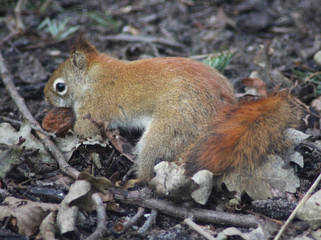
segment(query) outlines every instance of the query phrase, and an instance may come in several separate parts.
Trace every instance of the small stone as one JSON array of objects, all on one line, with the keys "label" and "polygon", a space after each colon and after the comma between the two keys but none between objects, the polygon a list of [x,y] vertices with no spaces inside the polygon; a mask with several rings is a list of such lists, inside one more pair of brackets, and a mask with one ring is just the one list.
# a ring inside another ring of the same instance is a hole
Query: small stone
[{"label": "small stone", "polygon": [[320,50],[314,54],[313,59],[318,65],[321,65],[321,50]]}]

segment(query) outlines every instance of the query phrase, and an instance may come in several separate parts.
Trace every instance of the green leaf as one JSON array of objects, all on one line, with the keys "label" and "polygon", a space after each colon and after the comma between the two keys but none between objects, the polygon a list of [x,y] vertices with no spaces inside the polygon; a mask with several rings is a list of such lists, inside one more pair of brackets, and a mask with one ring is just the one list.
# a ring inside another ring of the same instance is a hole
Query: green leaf
[{"label": "green leaf", "polygon": [[228,64],[230,63],[234,55],[234,52],[225,52],[227,53],[222,53],[217,55],[208,57],[207,59],[203,60],[203,64],[204,63],[213,68],[221,72],[223,72]]},{"label": "green leaf", "polygon": [[55,19],[51,20],[51,19],[47,17],[44,21],[41,22],[37,28],[39,30],[44,30],[44,31],[49,33],[52,38],[58,39],[62,39],[66,38],[73,33],[77,31],[80,27],[79,25],[69,27],[67,24],[69,20],[70,19],[66,19],[60,22],[57,22]]}]

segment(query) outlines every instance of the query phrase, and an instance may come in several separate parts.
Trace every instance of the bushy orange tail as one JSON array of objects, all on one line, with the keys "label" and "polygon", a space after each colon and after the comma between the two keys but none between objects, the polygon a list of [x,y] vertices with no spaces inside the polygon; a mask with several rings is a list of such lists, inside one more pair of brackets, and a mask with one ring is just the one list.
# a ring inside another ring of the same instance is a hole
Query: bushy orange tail
[{"label": "bushy orange tail", "polygon": [[227,106],[216,116],[207,133],[199,138],[189,149],[183,157],[185,161],[187,173],[191,175],[197,171],[203,169],[211,170],[215,175],[220,175],[232,168],[247,166],[254,168],[266,155],[274,151],[280,151],[286,144],[283,138],[283,132],[286,128],[294,126],[297,118],[297,110],[294,108],[293,99],[284,93],[275,95],[256,101],[245,102],[231,106]]}]

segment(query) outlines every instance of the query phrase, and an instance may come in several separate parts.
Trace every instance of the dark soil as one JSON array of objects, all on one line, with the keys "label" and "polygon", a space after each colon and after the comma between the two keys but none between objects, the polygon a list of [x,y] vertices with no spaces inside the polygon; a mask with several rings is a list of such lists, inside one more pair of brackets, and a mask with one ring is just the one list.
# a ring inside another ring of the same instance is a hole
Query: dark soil
[{"label": "dark soil", "polygon": [[[75,36],[81,31],[99,51],[109,54],[117,58],[131,60],[153,57],[174,56],[186,57],[219,52],[235,48],[236,54],[224,73],[234,84],[237,92],[244,92],[244,86],[240,83],[243,78],[248,78],[251,72],[259,68],[255,63],[255,58],[262,50],[262,46],[270,46],[274,51],[270,61],[272,68],[278,70],[291,80],[291,86],[296,86],[296,92],[304,103],[308,104],[317,97],[315,93],[317,86],[303,83],[293,69],[307,75],[320,71],[321,67],[313,61],[313,56],[321,47],[321,9],[319,0],[294,0],[290,1],[278,0],[207,0],[182,0],[178,1],[160,0],[113,0],[103,1],[95,0],[89,1],[64,0],[52,2],[49,7],[42,9],[46,1],[29,1],[22,12],[22,19],[27,29],[23,34],[12,38],[0,45],[0,49],[7,63],[15,84],[34,117],[41,122],[45,114],[46,107],[43,95],[43,88],[50,75],[68,56]],[[28,190],[17,185],[28,180],[30,181],[24,185],[29,188],[37,187],[36,179],[47,180],[62,173],[56,167],[44,168],[31,166],[26,163],[13,169],[0,186],[14,196],[23,198],[29,196]],[[200,236],[183,225],[179,227],[181,220],[160,213],[155,224],[146,239],[200,239]],[[79,31],[58,40],[38,27],[46,17],[59,21],[68,20],[66,29],[79,25]],[[0,81],[0,122],[6,122],[11,120],[22,121],[21,115]],[[17,3],[9,1],[0,1],[0,40],[9,35],[9,29],[4,19],[13,15],[13,7]],[[309,155],[308,169],[299,171],[304,186],[309,186],[321,170],[312,162],[321,160]],[[113,40],[107,36],[122,34],[153,37],[172,41],[168,44],[157,41],[147,43],[143,41]],[[138,207],[122,205],[119,213],[109,212],[108,227],[127,216],[134,216]],[[82,235],[87,236],[96,228],[96,218],[94,212],[78,227]],[[71,164],[81,170],[91,169],[91,163],[85,155],[75,156]],[[143,239],[134,228],[120,235],[115,234],[112,238],[127,239]],[[101,162],[120,159],[116,150],[98,150],[103,152]],[[289,231],[284,239],[297,235],[306,230],[306,225],[296,225],[295,231]],[[58,203],[62,200],[32,195],[31,199]],[[126,160],[122,160],[118,170],[123,175],[128,169]],[[96,172],[99,175],[112,175],[110,168]],[[316,129],[320,128],[315,118],[310,124]],[[211,226],[212,230],[218,231],[221,226]],[[248,200],[246,210],[253,211]],[[34,172],[33,176],[25,174],[29,171]],[[276,85],[268,84],[270,90]],[[303,194],[306,190],[303,186],[301,190]],[[20,128],[17,122],[13,127]],[[58,189],[66,193],[67,189]],[[142,224],[144,219],[137,224]],[[307,149],[301,151],[306,153]]]}]

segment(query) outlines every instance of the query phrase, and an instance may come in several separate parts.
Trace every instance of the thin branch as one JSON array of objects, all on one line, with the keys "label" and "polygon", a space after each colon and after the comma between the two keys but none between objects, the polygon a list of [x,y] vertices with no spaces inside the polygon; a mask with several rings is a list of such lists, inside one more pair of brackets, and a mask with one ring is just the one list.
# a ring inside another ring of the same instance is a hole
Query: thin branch
[{"label": "thin branch", "polygon": [[148,218],[143,225],[138,231],[138,233],[142,235],[146,234],[149,229],[150,229],[152,225],[156,223],[156,219],[158,211],[154,209],[153,208]]},{"label": "thin branch", "polygon": [[215,239],[212,235],[205,231],[205,230],[195,223],[193,221],[191,218],[186,218],[185,220],[184,218],[184,223],[190,227],[192,229],[200,234],[200,235],[209,240],[215,240]]},{"label": "thin branch", "polygon": [[258,225],[258,219],[255,215],[236,214],[224,212],[213,211],[206,209],[192,208],[188,208],[173,204],[172,202],[166,200],[151,198],[150,193],[147,189],[145,189],[138,191],[122,191],[114,190],[113,193],[115,200],[134,205],[157,210],[172,216],[182,218],[184,219],[190,217],[197,221],[207,222],[215,224],[226,225],[230,225],[240,227],[244,227],[248,228],[252,227],[256,228]]},{"label": "thin branch", "polygon": [[16,27],[20,32],[24,32],[25,30],[25,26],[22,20],[21,16],[21,12],[22,8],[26,5],[27,1],[28,0],[19,0],[14,10],[15,13]]},{"label": "thin branch", "polygon": [[97,193],[92,196],[95,201],[97,205],[96,211],[97,213],[98,222],[96,230],[85,240],[92,240],[101,239],[105,236],[109,235],[109,232],[107,228],[106,227],[107,218],[106,211],[104,204],[98,193]]},{"label": "thin branch", "polygon": [[296,207],[291,214],[278,233],[275,237],[274,240],[278,240],[286,229],[292,220],[293,220],[300,208],[304,207],[303,206],[309,198],[320,182],[321,180],[321,172],[318,177],[310,188],[306,193],[305,196],[304,196]]},{"label": "thin branch", "polygon": [[312,78],[316,76],[321,74],[321,71],[317,72],[316,72],[310,75],[306,78],[304,80],[305,84],[307,82],[310,82]]},{"label": "thin branch", "polygon": [[131,218],[124,222],[124,224],[123,224],[125,228],[127,228],[134,225],[135,224],[136,224],[139,219],[144,215],[145,211],[145,209],[141,207],[139,207],[137,213]]},{"label": "thin branch", "polygon": [[21,121],[18,121],[14,119],[9,118],[4,116],[0,116],[0,120],[7,122],[8,122],[14,125],[21,126],[22,122],[21,124]]}]

